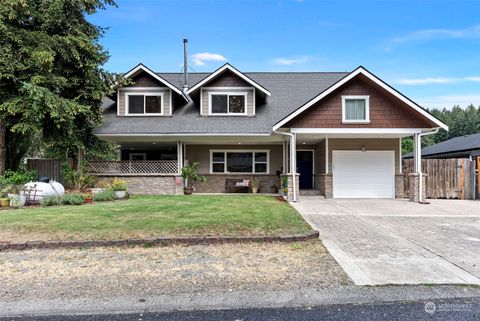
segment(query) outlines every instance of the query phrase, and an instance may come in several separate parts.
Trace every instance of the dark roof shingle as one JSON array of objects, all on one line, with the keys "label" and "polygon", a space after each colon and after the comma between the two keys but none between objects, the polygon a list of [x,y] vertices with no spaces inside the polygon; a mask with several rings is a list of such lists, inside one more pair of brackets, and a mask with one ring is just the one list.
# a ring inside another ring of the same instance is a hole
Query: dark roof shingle
[{"label": "dark roof shingle", "polygon": [[[250,133],[269,134],[276,123],[316,96],[348,74],[347,72],[248,72],[244,74],[270,91],[271,95],[265,104],[257,105],[255,117],[204,117],[200,116],[199,106],[191,102],[182,106],[175,106],[172,117],[117,117],[116,104],[110,100],[105,101],[104,123],[94,131],[98,134],[168,134],[181,133],[185,134],[206,133]],[[180,90],[183,86],[183,75],[179,73],[157,73]],[[209,73],[189,73],[189,86],[191,87],[209,75]]]},{"label": "dark roof shingle", "polygon": [[[462,151],[466,151],[478,149],[480,150],[480,133],[476,133],[478,134],[474,134],[456,137],[422,149],[422,156],[428,156],[440,154],[453,153],[457,153]],[[413,157],[413,153],[409,153],[404,155],[405,158],[409,158]]]}]

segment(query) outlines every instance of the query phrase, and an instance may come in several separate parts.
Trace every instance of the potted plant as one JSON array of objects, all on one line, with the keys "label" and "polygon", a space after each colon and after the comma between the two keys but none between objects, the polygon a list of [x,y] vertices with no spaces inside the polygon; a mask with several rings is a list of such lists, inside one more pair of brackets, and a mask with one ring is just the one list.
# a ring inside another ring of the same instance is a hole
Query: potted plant
[{"label": "potted plant", "polygon": [[25,206],[27,198],[27,196],[25,192],[25,187],[17,185],[14,185],[9,188],[9,192],[8,197],[10,201],[10,206],[16,208]]},{"label": "potted plant", "polygon": [[281,183],[283,196],[286,200],[288,193],[288,179],[285,175],[285,177],[282,177]]},{"label": "potted plant", "polygon": [[85,194],[84,192],[84,197],[85,203],[89,204],[93,203],[93,197],[91,192],[86,192]]},{"label": "potted plant", "polygon": [[260,179],[256,177],[252,177],[249,184],[253,194],[257,194],[259,189],[261,185],[260,183]]},{"label": "potted plant", "polygon": [[7,188],[2,188],[4,189],[0,190],[0,206],[3,208],[5,208],[9,206],[10,205],[10,201],[7,195]]},{"label": "potted plant", "polygon": [[271,193],[274,194],[278,193],[278,189],[276,185],[274,184],[272,184],[271,187]]},{"label": "potted plant", "polygon": [[184,166],[182,169],[182,176],[184,180],[185,183],[184,192],[185,195],[191,195],[193,192],[194,188],[193,186],[194,182],[204,182],[206,181],[206,177],[198,175],[198,162],[193,162],[188,165]]},{"label": "potted plant", "polygon": [[115,193],[115,197],[118,199],[123,199],[126,197],[126,193],[128,189],[128,185],[126,181],[124,180],[118,179],[116,176],[110,186],[110,187]]}]

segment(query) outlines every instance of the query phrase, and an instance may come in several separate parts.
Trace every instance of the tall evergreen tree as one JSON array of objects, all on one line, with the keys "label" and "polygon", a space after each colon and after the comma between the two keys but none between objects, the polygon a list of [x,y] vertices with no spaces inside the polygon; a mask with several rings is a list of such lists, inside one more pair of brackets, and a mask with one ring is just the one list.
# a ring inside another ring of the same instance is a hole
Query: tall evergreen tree
[{"label": "tall evergreen tree", "polygon": [[7,162],[7,148],[16,148],[9,143],[29,138],[30,134],[41,132],[44,140],[68,146],[73,149],[86,147],[92,140],[92,127],[101,122],[102,108],[102,98],[111,92],[114,80],[114,76],[100,67],[107,62],[109,55],[98,42],[105,30],[87,21],[86,17],[111,5],[115,6],[114,0],[1,0],[0,5],[0,174],[4,172]]}]

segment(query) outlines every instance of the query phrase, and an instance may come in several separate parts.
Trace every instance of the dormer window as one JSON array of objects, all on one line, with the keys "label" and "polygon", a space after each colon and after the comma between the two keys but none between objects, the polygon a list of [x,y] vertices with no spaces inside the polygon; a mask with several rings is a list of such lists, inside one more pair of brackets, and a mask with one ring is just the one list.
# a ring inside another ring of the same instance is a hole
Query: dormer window
[{"label": "dormer window", "polygon": [[162,108],[163,93],[126,93],[126,110],[127,115],[163,115]]},{"label": "dormer window", "polygon": [[369,112],[369,96],[342,96],[342,123],[370,123]]},{"label": "dormer window", "polygon": [[226,93],[215,92],[213,93],[209,93],[209,100],[210,104],[209,109],[209,113],[212,115],[246,115],[246,103],[247,93],[245,92]]}]

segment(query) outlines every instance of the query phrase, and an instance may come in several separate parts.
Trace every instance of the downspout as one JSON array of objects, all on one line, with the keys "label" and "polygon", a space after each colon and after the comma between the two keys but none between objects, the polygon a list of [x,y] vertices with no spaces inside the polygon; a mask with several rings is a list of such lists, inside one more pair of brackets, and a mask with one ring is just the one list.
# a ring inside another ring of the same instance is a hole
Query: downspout
[{"label": "downspout", "polygon": [[440,128],[438,127],[434,129],[429,131],[418,134],[419,146],[416,146],[416,149],[417,157],[420,156],[419,167],[418,169],[419,173],[419,203],[427,204],[426,200],[423,200],[423,190],[422,192],[423,186],[423,182],[422,184],[423,176],[422,170],[421,153],[421,145],[422,137],[425,136],[432,135],[438,133],[438,132]]},{"label": "downspout", "polygon": [[[274,130],[273,132],[280,135],[286,136],[290,138],[290,164],[293,165],[292,159],[294,159],[293,151],[292,147],[291,147],[294,142],[294,134],[291,133]],[[293,189],[293,201],[295,202],[297,201],[296,192],[296,170],[295,166],[291,166],[292,179]]]}]

